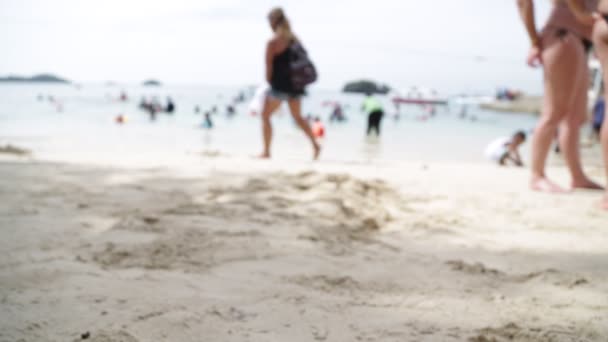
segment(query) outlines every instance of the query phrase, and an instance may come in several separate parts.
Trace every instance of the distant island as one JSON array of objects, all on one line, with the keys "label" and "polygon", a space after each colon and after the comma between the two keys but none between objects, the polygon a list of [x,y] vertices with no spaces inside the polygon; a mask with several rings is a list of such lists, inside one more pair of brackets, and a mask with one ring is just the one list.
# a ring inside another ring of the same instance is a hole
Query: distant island
[{"label": "distant island", "polygon": [[143,85],[146,86],[161,86],[161,82],[157,80],[151,79],[143,82]]},{"label": "distant island", "polygon": [[17,76],[11,75],[7,77],[0,77],[0,82],[28,83],[57,83],[68,84],[72,82],[56,76],[51,74],[38,74],[40,75],[35,75],[31,77],[27,77]]},{"label": "distant island", "polygon": [[343,88],[343,92],[348,93],[359,93],[386,94],[390,92],[391,88],[384,84],[379,84],[375,82],[367,80],[358,80],[360,81],[355,81],[347,83]]}]

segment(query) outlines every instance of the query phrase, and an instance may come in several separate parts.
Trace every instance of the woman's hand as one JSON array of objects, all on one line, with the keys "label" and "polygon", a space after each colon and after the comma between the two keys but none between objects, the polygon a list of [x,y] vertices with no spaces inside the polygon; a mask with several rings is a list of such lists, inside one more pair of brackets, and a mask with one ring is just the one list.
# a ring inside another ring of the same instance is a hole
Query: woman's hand
[{"label": "woman's hand", "polygon": [[538,67],[542,65],[542,49],[540,44],[536,44],[531,47],[527,58],[527,62],[529,66],[534,68]]}]

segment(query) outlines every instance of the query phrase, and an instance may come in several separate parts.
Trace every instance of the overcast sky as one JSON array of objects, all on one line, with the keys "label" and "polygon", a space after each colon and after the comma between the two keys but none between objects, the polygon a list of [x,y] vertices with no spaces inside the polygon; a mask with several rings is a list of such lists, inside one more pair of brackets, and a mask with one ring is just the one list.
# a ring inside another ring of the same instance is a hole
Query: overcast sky
[{"label": "overcast sky", "polygon": [[[295,31],[303,41],[320,72],[319,87],[329,89],[341,87],[345,81],[363,77],[384,81],[397,88],[405,88],[414,85],[432,86],[444,91],[488,90],[500,85],[508,85],[540,93],[540,71],[529,69],[524,63],[528,42],[516,11],[515,0],[205,0],[0,0],[0,75],[51,72],[81,82],[114,80],[121,82],[137,82],[153,76],[167,83],[181,84],[238,85],[257,83],[263,80],[263,50],[270,33],[266,20],[267,11],[276,4],[284,7]],[[550,7],[550,0],[538,0],[537,7],[539,21],[545,18]]]}]

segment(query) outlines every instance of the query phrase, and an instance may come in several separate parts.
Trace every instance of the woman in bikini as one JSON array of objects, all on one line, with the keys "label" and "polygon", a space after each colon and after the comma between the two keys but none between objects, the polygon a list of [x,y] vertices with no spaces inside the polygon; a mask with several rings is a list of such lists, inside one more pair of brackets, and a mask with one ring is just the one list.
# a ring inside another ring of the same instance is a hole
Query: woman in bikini
[{"label": "woman in bikini", "polygon": [[587,92],[589,81],[589,75],[587,63],[587,52],[591,44],[593,22],[578,20],[577,13],[592,11],[597,7],[597,0],[554,0],[551,15],[541,31],[537,31],[534,18],[534,0],[517,0],[518,7],[532,45],[527,60],[531,67],[542,66],[544,74],[544,92],[542,114],[533,136],[532,147],[532,176],[530,185],[533,190],[549,192],[566,192],[561,187],[548,179],[545,173],[545,164],[554,135],[559,127],[559,138],[560,146],[572,179],[571,188],[602,189],[602,187],[591,180],[585,174],[581,164],[579,143],[581,126],[586,121],[587,103]]},{"label": "woman in bikini", "polygon": [[316,141],[312,131],[308,123],[301,115],[301,98],[303,92],[294,90],[291,80],[289,60],[290,54],[289,48],[291,44],[298,41],[292,30],[288,19],[281,8],[275,8],[270,12],[268,17],[270,25],[274,33],[273,37],[268,43],[266,49],[266,79],[270,86],[271,90],[267,93],[262,114],[264,149],[260,158],[270,158],[271,154],[270,149],[272,134],[271,116],[278,108],[283,101],[287,102],[292,116],[295,121],[304,132],[310,140],[313,148],[313,159],[317,159],[320,152],[320,146]]},{"label": "woman in bikini", "polygon": [[[592,35],[592,41],[598,58],[602,66],[604,84],[608,84],[608,0],[600,0],[598,8],[598,12],[585,11],[585,8],[578,6],[573,7],[574,13],[581,24],[590,24],[593,26]],[[601,138],[604,161],[604,165],[607,179],[608,179],[608,120],[604,114],[604,124],[602,125]],[[608,190],[607,188],[602,203],[602,207],[608,211]],[[608,90],[605,86],[606,92],[608,96]]]}]

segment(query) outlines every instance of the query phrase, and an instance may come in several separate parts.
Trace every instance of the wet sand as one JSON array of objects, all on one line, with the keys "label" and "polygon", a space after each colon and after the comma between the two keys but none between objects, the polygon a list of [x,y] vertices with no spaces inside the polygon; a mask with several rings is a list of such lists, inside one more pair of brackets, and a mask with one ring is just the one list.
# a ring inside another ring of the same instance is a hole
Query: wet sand
[{"label": "wet sand", "polygon": [[[124,168],[59,164],[26,160],[0,161],[0,313],[0,341],[147,341],[606,341],[608,334],[608,214],[595,207],[601,194],[582,191],[556,197],[526,190],[527,171],[478,164],[354,163],[263,162],[252,159],[208,156],[188,167]],[[564,185],[568,178],[563,167],[555,166],[549,172]],[[589,172],[601,180],[602,170],[595,164]]]}]

